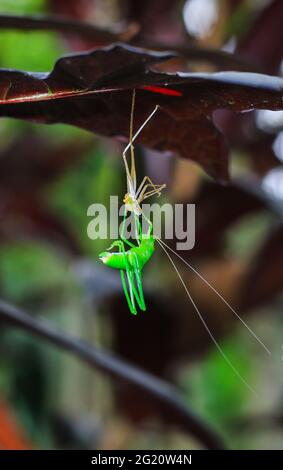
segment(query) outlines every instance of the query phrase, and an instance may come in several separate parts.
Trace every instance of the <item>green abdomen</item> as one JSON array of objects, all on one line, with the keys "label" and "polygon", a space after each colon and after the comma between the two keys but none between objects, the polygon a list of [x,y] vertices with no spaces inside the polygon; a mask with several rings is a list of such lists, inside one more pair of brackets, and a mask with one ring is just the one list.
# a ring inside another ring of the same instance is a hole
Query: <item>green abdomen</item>
[{"label": "green abdomen", "polygon": [[105,252],[100,254],[99,256],[102,262],[106,265],[114,269],[122,270],[126,270],[127,267],[132,268],[136,268],[136,260],[141,270],[149,260],[153,254],[154,250],[154,244],[155,240],[152,238],[148,239],[143,239],[140,245],[134,248],[129,249],[124,254],[123,252],[115,253]]},{"label": "green abdomen", "polygon": [[136,258],[138,261],[140,269],[142,269],[152,256],[154,252],[154,244],[155,240],[152,238],[148,239],[146,239],[142,240],[140,246],[137,247],[130,250],[129,256],[129,260],[132,266],[133,264],[134,266],[134,260],[132,259],[136,254]]}]

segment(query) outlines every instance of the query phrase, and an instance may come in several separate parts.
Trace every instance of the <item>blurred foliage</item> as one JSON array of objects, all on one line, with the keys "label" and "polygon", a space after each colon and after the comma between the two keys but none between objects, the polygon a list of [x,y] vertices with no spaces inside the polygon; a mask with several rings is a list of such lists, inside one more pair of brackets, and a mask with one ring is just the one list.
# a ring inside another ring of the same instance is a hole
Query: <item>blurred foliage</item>
[{"label": "blurred foliage", "polygon": [[18,0],[11,2],[8,0],[0,0],[0,8],[2,12],[14,14],[40,14],[46,12],[46,4],[45,0]]},{"label": "blurred foliage", "polygon": [[[0,397],[4,396],[11,403],[20,422],[35,448],[75,448],[111,446],[141,448],[190,448],[194,445],[192,440],[176,430],[153,426],[151,422],[133,428],[115,407],[114,392],[110,383],[69,357],[21,333],[7,330],[1,325],[0,338]],[[81,279],[73,268],[77,260],[73,260],[59,249],[40,240],[24,240],[0,244],[0,282],[1,296],[13,303],[25,306],[32,312],[51,318],[69,331],[90,341],[111,343],[111,337],[115,335],[107,319],[103,319],[96,301],[95,286],[88,299]],[[84,256],[95,266],[96,255],[108,244],[108,240],[90,241],[86,235],[88,222],[87,209],[94,201],[108,205],[110,194],[123,195],[124,179],[121,162],[116,156],[121,149],[97,137],[93,145],[76,165],[70,168],[46,189],[44,195],[47,205],[77,236]],[[198,360],[173,358],[177,365],[173,378],[178,382],[188,403],[223,434],[231,447],[259,445],[254,436],[243,445],[240,434],[228,427],[231,423],[254,406],[251,395],[223,360],[216,349],[209,348]],[[0,66],[35,71],[47,71],[65,50],[61,38],[52,33],[4,31],[0,30]],[[262,359],[260,374],[265,395],[277,407],[279,385],[276,380],[279,368],[269,375],[269,366],[262,360],[263,353],[250,346],[251,338],[236,331],[220,341],[221,346],[241,375],[255,388],[255,371]],[[272,217],[263,211],[255,215],[243,218],[226,233],[224,259],[229,256],[242,261],[250,259],[260,246],[270,226]],[[64,125],[45,126],[5,119],[0,122],[0,145],[3,149],[19,134],[27,134],[31,131],[48,138],[50,142],[71,142],[73,138],[86,142],[90,137],[87,132]],[[0,12],[44,14],[48,9],[44,0],[0,0]],[[251,21],[250,8],[245,5],[236,10],[225,26],[226,37],[245,31]],[[266,332],[267,338],[278,347],[282,326],[279,322],[276,335]],[[265,335],[265,322],[256,316],[256,327]],[[266,445],[272,446],[272,431],[266,438]],[[101,426],[99,418],[102,414],[106,424]],[[265,393],[270,382],[273,393]],[[166,299],[166,284],[161,295]],[[253,400],[260,405],[254,407],[258,411],[262,402]],[[107,302],[104,302],[103,312],[107,310]],[[183,303],[185,314],[189,308]],[[191,176],[196,171],[192,165]],[[162,273],[156,279],[164,279]],[[178,290],[172,293],[177,298]],[[188,328],[188,344],[190,339]]]},{"label": "blurred foliage", "polygon": [[8,298],[15,299],[15,301],[20,301],[32,295],[36,295],[39,293],[58,285],[66,275],[65,267],[62,264],[62,260],[58,259],[55,253],[46,247],[39,244],[31,243],[6,246],[0,250],[0,266],[2,282],[2,290]]},{"label": "blurred foliage", "polygon": [[[187,374],[184,386],[187,390],[188,398],[193,400],[193,403],[212,424],[217,426],[224,431],[226,424],[241,413],[244,405],[249,397],[249,391],[244,388],[231,369],[223,360],[217,351],[213,350],[207,357],[206,361],[201,364],[197,363]],[[223,341],[221,345],[238,371],[245,377],[252,377],[250,364],[247,363],[246,358],[247,350],[243,351],[239,346],[239,336],[235,338]]]},{"label": "blurred foliage", "polygon": [[[81,229],[78,234],[82,245],[86,254],[93,256],[97,255],[102,250],[105,245],[105,240],[98,239],[95,242],[86,237],[87,226],[92,218],[86,216],[86,210],[94,201],[104,205],[108,209],[110,204],[109,197],[110,194],[122,194],[121,179],[117,175],[122,174],[120,164],[112,159],[107,155],[105,150],[94,147],[84,158],[82,164],[75,168],[68,171],[52,189],[51,200],[51,204],[58,212],[63,219],[67,220],[70,225],[77,229],[78,226]],[[113,168],[110,173],[109,167]]]},{"label": "blurred foliage", "polygon": [[240,221],[233,226],[226,234],[227,244],[227,253],[241,259],[245,259],[252,258],[263,242],[269,229],[273,217],[268,213],[263,211],[258,214],[242,217]]},{"label": "blurred foliage", "polygon": [[[31,71],[45,72],[51,69],[55,61],[63,52],[63,48],[57,35],[49,32],[37,32],[1,31],[0,66],[6,68],[16,68]],[[18,0],[11,2],[4,0],[0,0],[0,11],[3,12],[16,14],[42,14],[46,12],[46,5],[44,0]]]}]

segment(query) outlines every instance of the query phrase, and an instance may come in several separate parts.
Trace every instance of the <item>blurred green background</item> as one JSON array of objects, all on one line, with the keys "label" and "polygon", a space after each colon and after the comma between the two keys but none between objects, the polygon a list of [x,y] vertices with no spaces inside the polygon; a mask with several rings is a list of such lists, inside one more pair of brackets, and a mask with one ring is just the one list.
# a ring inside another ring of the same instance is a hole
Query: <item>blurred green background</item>
[{"label": "blurred green background", "polygon": [[[83,262],[98,272],[94,282],[107,283],[108,274],[98,265],[97,254],[108,246],[108,240],[92,241],[87,238],[87,208],[94,202],[108,203],[110,194],[123,195],[125,182],[120,154],[122,148],[118,143],[97,137],[78,129],[62,125],[46,126],[2,118],[0,128],[0,152],[4,153],[15,140],[32,135],[47,142],[52,149],[77,142],[81,142],[83,150],[75,163],[50,180],[46,179],[34,196],[42,201],[46,210],[63,223],[81,249],[81,255],[73,258],[68,251],[41,236],[31,237],[21,234],[19,225],[16,239],[5,239],[0,245],[0,281],[1,297],[57,324],[64,330],[93,343],[115,351],[115,337],[118,333],[112,323],[111,305],[106,298],[86,288]],[[116,401],[113,383],[66,353],[59,352],[50,346],[23,333],[2,327],[0,333],[0,399],[15,419],[26,446],[33,448],[143,448],[162,449],[199,447],[191,436],[171,426],[162,424],[157,416],[147,417],[144,422],[132,422],[125,409]],[[219,340],[221,345],[239,372],[258,393],[255,398],[243,385],[223,360],[212,343],[200,355],[191,353],[184,357],[172,355],[170,370],[188,404],[222,434],[228,445],[233,448],[283,448],[283,429],[276,419],[282,412],[282,335],[281,304],[279,299],[275,304],[263,307],[255,312],[249,323],[271,347],[273,356],[270,360],[240,323]],[[65,43],[59,35],[51,32],[21,32],[0,30],[0,67],[44,72],[51,70],[56,59],[68,51]],[[225,253],[240,263],[250,258],[273,222],[272,216],[264,211],[255,217],[249,217],[232,227],[226,238]],[[149,287],[158,278],[157,296],[166,297],[165,291],[170,286],[177,290],[175,296],[182,295],[169,265],[160,252],[147,274]],[[11,2],[0,0],[0,12],[43,14],[48,11],[45,0],[18,0]],[[226,26],[226,34],[236,33],[241,22],[248,24],[247,8],[239,11]],[[242,176],[248,171],[245,159],[234,151],[233,174]],[[189,170],[199,178],[206,179],[203,173],[188,164]],[[187,343],[191,341],[191,329],[187,324]],[[130,337],[131,320],[126,327]],[[158,339],[154,355],[159,354]],[[113,283],[118,285],[119,279],[115,277]],[[189,308],[184,300],[184,312]],[[143,343],[147,348],[147,334]],[[159,319],[162,333],[163,320]]]}]

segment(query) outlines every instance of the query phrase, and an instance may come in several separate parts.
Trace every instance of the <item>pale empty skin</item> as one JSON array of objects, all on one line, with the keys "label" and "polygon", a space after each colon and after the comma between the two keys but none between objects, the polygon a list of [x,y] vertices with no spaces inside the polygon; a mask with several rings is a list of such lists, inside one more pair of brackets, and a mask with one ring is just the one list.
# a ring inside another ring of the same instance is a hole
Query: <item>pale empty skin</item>
[{"label": "pale empty skin", "polygon": [[[160,196],[161,192],[166,186],[166,184],[159,185],[155,185],[149,177],[150,176],[145,176],[137,189],[137,183],[135,163],[134,142],[142,130],[155,114],[159,108],[158,104],[152,112],[133,136],[133,125],[135,101],[135,89],[133,93],[131,113],[130,124],[130,136],[129,143],[126,147],[123,153],[123,158],[125,166],[127,182],[127,192],[124,197],[123,201],[128,212],[132,212],[138,216],[142,215],[142,210],[140,206],[143,200],[154,195]],[[130,148],[131,161],[131,165],[130,169],[127,161],[126,154]]]}]

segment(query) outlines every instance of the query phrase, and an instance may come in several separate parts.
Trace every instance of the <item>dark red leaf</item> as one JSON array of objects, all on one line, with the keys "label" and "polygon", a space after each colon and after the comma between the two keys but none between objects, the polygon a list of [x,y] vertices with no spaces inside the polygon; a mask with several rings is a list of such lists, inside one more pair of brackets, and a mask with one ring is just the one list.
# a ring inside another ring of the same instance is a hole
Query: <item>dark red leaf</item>
[{"label": "dark red leaf", "polygon": [[[169,53],[154,52],[119,44],[105,48],[97,49],[90,53],[60,58],[50,74],[30,74],[19,71],[0,70],[0,115],[33,120],[47,123],[60,122],[75,125],[103,135],[128,138],[130,110],[133,89],[138,89],[135,113],[135,129],[139,127],[157,104],[161,107],[158,113],[143,131],[137,142],[158,150],[170,150],[200,163],[210,175],[219,179],[227,179],[228,171],[226,146],[223,138],[212,122],[212,114],[215,110],[224,108],[236,111],[242,111],[260,108],[276,110],[283,109],[282,97],[283,79],[257,74],[235,72],[209,73],[170,74],[153,71],[149,67],[173,56]],[[154,87],[150,92],[144,87]],[[169,89],[169,95],[164,93]]]}]

